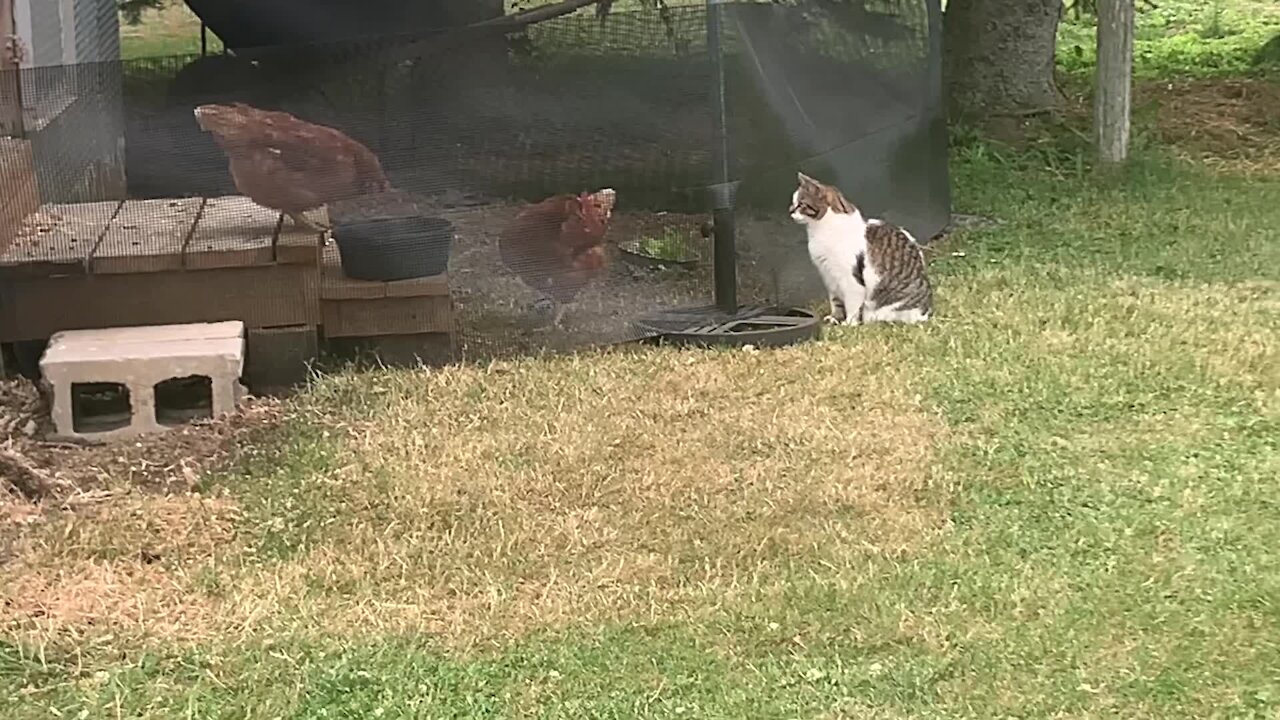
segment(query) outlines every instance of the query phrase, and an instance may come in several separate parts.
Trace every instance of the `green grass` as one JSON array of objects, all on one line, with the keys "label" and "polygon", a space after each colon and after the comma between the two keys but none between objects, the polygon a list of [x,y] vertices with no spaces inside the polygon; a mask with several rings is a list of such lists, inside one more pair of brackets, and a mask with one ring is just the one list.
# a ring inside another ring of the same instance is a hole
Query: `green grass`
[{"label": "green grass", "polygon": [[[1280,5],[1268,0],[1160,0],[1150,6],[1139,0],[1135,45],[1135,75],[1141,79],[1207,78],[1256,74],[1273,74],[1280,66],[1280,58],[1263,53],[1264,46],[1280,36]],[[1096,62],[1095,25],[1092,17],[1069,14],[1060,27],[1058,53],[1060,67],[1069,74],[1090,73]]]},{"label": "green grass", "polygon": [[0,705],[6,718],[490,718],[971,718],[1024,717],[1277,718],[1280,710],[1280,337],[1280,176],[1240,176],[1171,159],[1151,142],[1124,173],[1097,177],[1065,144],[1016,153],[973,141],[956,143],[953,166],[957,210],[997,217],[999,225],[954,236],[932,258],[940,316],[926,327],[839,329],[818,344],[770,352],[633,350],[425,371],[347,372],[322,379],[290,406],[290,419],[231,470],[203,478],[199,496],[123,495],[72,513],[50,508],[38,523],[0,530]]},{"label": "green grass", "polygon": [[[160,11],[148,10],[143,13],[140,23],[131,25],[121,19],[121,54],[123,59],[198,54],[201,48],[200,21],[182,2],[175,2]],[[221,52],[222,47],[217,37],[210,32],[208,51],[212,53]]]}]

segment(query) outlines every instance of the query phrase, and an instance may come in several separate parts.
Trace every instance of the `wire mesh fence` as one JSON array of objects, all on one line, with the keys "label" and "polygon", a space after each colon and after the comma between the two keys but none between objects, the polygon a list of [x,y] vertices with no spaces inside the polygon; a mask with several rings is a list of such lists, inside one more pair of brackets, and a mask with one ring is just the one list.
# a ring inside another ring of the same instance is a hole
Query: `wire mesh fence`
[{"label": "wire mesh fence", "polygon": [[[325,341],[429,338],[449,357],[480,357],[542,348],[563,349],[638,339],[637,317],[661,308],[710,303],[712,293],[709,194],[715,133],[705,8],[687,7],[547,21],[514,35],[476,28],[203,57],[190,56],[24,70],[3,80],[23,98],[22,131],[5,143],[0,242],[0,342],[38,341],[61,329],[237,319],[261,333],[308,328]],[[738,218],[738,288],[742,301],[808,302],[822,297],[802,240],[785,213],[798,169],[836,183],[867,212],[897,221],[926,239],[947,222],[948,204],[935,1],[885,0],[878,9],[824,2],[723,5],[726,118]]]}]

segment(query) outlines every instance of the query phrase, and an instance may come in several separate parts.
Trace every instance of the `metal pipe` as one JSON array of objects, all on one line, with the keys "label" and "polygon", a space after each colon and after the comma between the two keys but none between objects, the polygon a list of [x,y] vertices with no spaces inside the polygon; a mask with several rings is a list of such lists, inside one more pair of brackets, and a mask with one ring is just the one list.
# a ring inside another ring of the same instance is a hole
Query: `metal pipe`
[{"label": "metal pipe", "polygon": [[715,138],[713,150],[713,183],[711,190],[713,209],[713,259],[715,303],[726,314],[738,311],[736,265],[736,232],[734,212],[736,183],[730,183],[732,158],[727,120],[724,59],[722,42],[725,0],[707,0],[707,45],[711,63],[711,93]]}]

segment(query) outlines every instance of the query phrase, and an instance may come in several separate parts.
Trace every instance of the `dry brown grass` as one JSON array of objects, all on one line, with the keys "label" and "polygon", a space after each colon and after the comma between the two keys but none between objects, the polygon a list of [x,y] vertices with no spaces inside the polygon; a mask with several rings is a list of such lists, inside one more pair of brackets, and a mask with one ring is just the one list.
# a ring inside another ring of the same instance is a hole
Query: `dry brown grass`
[{"label": "dry brown grass", "polygon": [[21,538],[12,550],[13,558],[0,569],[0,602],[8,629],[39,636],[59,636],[65,639],[99,634],[102,628],[167,635],[189,635],[209,626],[218,611],[216,604],[191,591],[191,573],[213,558],[234,538],[235,506],[226,500],[207,500],[196,497],[142,497],[121,498],[86,512],[68,512]]},{"label": "dry brown grass", "polygon": [[[1152,364],[1167,362],[1169,358],[1195,357],[1219,381],[1270,393],[1280,388],[1277,358],[1280,354],[1280,337],[1276,332],[1280,325],[1280,282],[1262,279],[1231,284],[1173,285],[1129,278],[1113,283],[1113,289],[1120,293],[1114,300],[1117,311],[1132,313],[1150,327],[1176,328],[1176,332],[1165,333],[1144,344],[1140,355]],[[1249,308],[1249,322],[1227,322],[1223,320],[1240,312],[1242,308]],[[1110,345],[1120,348],[1121,340],[1098,338],[1095,347]],[[1194,351],[1207,345],[1219,350],[1209,353]]]},{"label": "dry brown grass", "polygon": [[[830,345],[772,352],[656,352],[525,361],[439,371],[346,376],[332,381],[381,397],[386,407],[373,419],[348,427],[335,471],[301,479],[272,501],[304,508],[325,529],[300,553],[266,563],[246,563],[259,521],[235,523],[236,507],[228,501],[183,497],[121,499],[96,511],[29,526],[0,573],[7,588],[1,617],[10,630],[38,643],[114,633],[182,642],[216,634],[227,640],[268,627],[339,634],[418,630],[463,644],[571,624],[697,616],[779,589],[797,575],[831,576],[853,585],[869,555],[909,553],[940,529],[939,507],[917,500],[930,475],[930,455],[942,427],[911,392],[909,364],[894,356],[888,335],[869,336],[857,349]],[[350,421],[345,407],[327,405],[323,385],[301,410]]]},{"label": "dry brown grass", "polygon": [[1160,141],[1172,146],[1188,157],[1222,170],[1274,175],[1280,172],[1280,83],[1263,79],[1218,80],[1207,80],[1149,83],[1138,88],[1138,103],[1153,103],[1157,109],[1157,127]]},{"label": "dry brown grass", "polygon": [[[1280,173],[1280,83],[1266,79],[1234,79],[1149,81],[1137,83],[1134,89],[1134,131],[1139,143],[1144,134],[1155,144],[1171,150],[1178,156],[1219,172],[1252,176],[1274,176]],[[1075,137],[1086,141],[1092,136],[1092,98],[1087,89],[1074,84],[1061,109],[1061,114],[1046,124],[1033,121],[997,123],[992,129],[994,138],[1017,147],[1024,147],[1032,140],[1062,137],[1063,126]]]},{"label": "dry brown grass", "polygon": [[[34,502],[16,492],[0,494],[0,627],[41,637],[64,636],[74,638],[103,627],[161,632],[196,632],[216,611],[206,599],[192,593],[192,578],[206,564],[234,547],[236,509],[233,501],[190,493],[198,480],[208,472],[229,464],[240,446],[250,444],[282,419],[279,401],[254,398],[235,416],[188,426],[136,441],[86,447],[46,442],[17,431],[4,441],[5,452],[44,480],[44,494]],[[0,383],[0,397],[6,410],[31,406],[35,392],[28,382],[17,380]]]},{"label": "dry brown grass", "polygon": [[605,366],[591,359],[557,361],[547,366],[495,366],[487,371],[387,378],[395,402],[377,421],[356,434],[352,450],[358,456],[378,459],[368,471],[385,479],[369,489],[387,498],[388,523],[348,527],[348,542],[320,548],[303,564],[325,585],[372,590],[351,607],[362,624],[382,605],[437,633],[471,635],[479,628],[502,634],[567,623],[689,614],[765,590],[796,572],[842,572],[868,553],[904,553],[937,528],[937,515],[914,499],[928,474],[928,456],[939,427],[909,392],[905,364],[894,363],[887,342],[871,343],[858,353],[833,346],[757,354],[667,353],[623,358]]}]

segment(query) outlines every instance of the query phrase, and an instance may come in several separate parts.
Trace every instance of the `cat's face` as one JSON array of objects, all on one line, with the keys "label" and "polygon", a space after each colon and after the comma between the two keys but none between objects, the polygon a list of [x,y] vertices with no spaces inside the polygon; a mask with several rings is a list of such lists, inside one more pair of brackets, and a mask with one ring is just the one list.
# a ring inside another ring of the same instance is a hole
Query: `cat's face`
[{"label": "cat's face", "polygon": [[790,216],[797,224],[808,225],[822,220],[828,211],[842,212],[847,205],[838,191],[834,188],[823,184],[803,173],[798,173],[799,185],[793,194],[790,209]]}]

